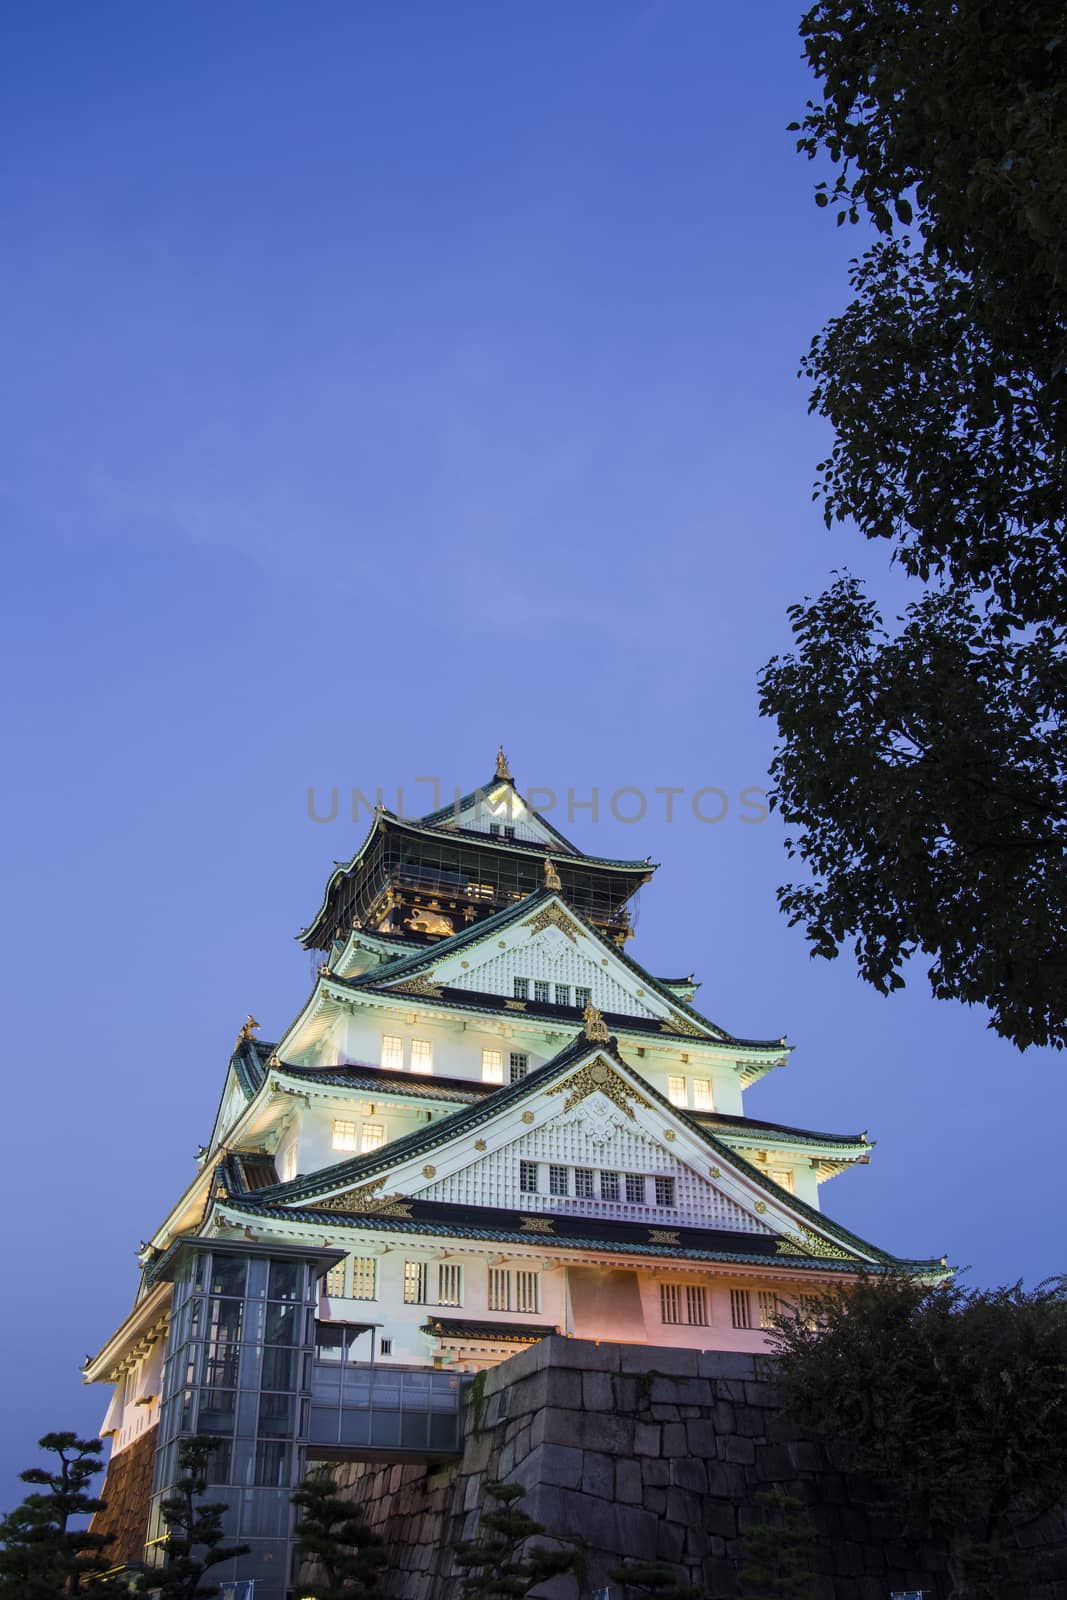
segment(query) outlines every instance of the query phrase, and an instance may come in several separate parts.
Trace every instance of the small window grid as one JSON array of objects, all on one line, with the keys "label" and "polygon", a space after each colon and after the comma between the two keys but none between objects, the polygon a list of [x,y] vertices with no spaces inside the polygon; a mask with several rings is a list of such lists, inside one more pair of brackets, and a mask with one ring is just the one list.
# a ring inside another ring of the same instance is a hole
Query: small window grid
[{"label": "small window grid", "polygon": [[554,1196],[566,1196],[569,1192],[569,1169],[565,1166],[552,1164],[549,1168],[549,1193]]},{"label": "small window grid", "polygon": [[654,1180],[655,1192],[655,1202],[657,1206],[671,1208],[675,1207],[675,1181],[673,1177],[667,1176],[656,1176]]},{"label": "small window grid", "polygon": [[488,1309],[495,1311],[511,1311],[511,1273],[508,1269],[494,1268],[490,1267],[489,1272],[488,1297]]},{"label": "small window grid", "polygon": [[529,979],[521,977],[515,977],[513,980],[513,997],[522,1000],[528,1000],[529,996]]},{"label": "small window grid", "polygon": [[751,1325],[750,1298],[749,1291],[745,1289],[730,1289],[731,1319],[733,1327],[739,1329],[748,1329]]},{"label": "small window grid", "polygon": [[645,1178],[642,1174],[626,1173],[625,1178],[625,1185],[626,1201],[631,1204],[645,1204]]},{"label": "small window grid", "polygon": [[550,998],[550,984],[546,981],[538,980],[534,980],[533,991],[533,998],[536,1003],[548,1003]]},{"label": "small window grid", "polygon": [[576,986],[574,991],[576,1008],[583,1009],[591,1002],[591,989],[583,986]]},{"label": "small window grid", "polygon": [[509,1058],[509,1082],[514,1083],[523,1079],[527,1075],[529,1068],[529,1058],[526,1052],[511,1051]]},{"label": "small window grid", "polygon": [[520,1313],[535,1314],[540,1313],[540,1273],[532,1270],[517,1270],[515,1276],[515,1310]]},{"label": "small window grid", "polygon": [[503,1085],[503,1056],[500,1050],[488,1048],[482,1048],[482,1082],[498,1085]]},{"label": "small window grid", "polygon": [[404,1065],[404,1041],[400,1036],[383,1035],[381,1050],[381,1067],[402,1071]]},{"label": "small window grid", "polygon": [[777,1298],[773,1291],[760,1290],[758,1294],[758,1324],[761,1329],[768,1329],[773,1327],[780,1312]]},{"label": "small window grid", "polygon": [[374,1257],[353,1257],[352,1262],[352,1287],[351,1298],[356,1300],[371,1301],[376,1298],[377,1288],[377,1263]]},{"label": "small window grid", "polygon": [[668,1076],[668,1098],[672,1105],[684,1108],[687,1104],[687,1093],[685,1076]]},{"label": "small window grid", "polygon": [[537,1314],[540,1310],[540,1274],[534,1270],[515,1270],[504,1268],[490,1268],[488,1278],[488,1309],[493,1311],[516,1312],[524,1314]]},{"label": "small window grid", "polygon": [[362,1153],[369,1153],[379,1149],[385,1144],[385,1128],[383,1124],[368,1122],[364,1121],[362,1125],[360,1149]]},{"label": "small window grid", "polygon": [[413,1039],[411,1043],[411,1071],[415,1073],[428,1074],[432,1073],[432,1041]]},{"label": "small window grid", "polygon": [[600,1198],[605,1201],[616,1202],[620,1199],[620,1174],[616,1171],[601,1171],[600,1176]]},{"label": "small window grid", "polygon": [[557,983],[554,988],[555,1005],[563,1007],[569,1007],[571,1003],[571,995],[570,986]]},{"label": "small window grid", "polygon": [[404,1304],[425,1304],[427,1297],[427,1266],[425,1262],[405,1261],[404,1266],[403,1291]]},{"label": "small window grid", "polygon": [[457,1264],[441,1264],[438,1269],[438,1290],[437,1303],[442,1306],[457,1307],[462,1306],[462,1267]]},{"label": "small window grid", "polygon": [[350,1152],[355,1152],[359,1149],[358,1140],[358,1124],[354,1121],[339,1119],[334,1119],[332,1133],[332,1147],[333,1151]]},{"label": "small window grid", "polygon": [[711,1079],[692,1079],[694,1110],[712,1111],[714,1107]]},{"label": "small window grid", "polygon": [[700,1326],[709,1326],[708,1303],[708,1293],[705,1285],[683,1284],[665,1282],[660,1284],[661,1306],[661,1320],[666,1324]]},{"label": "small window grid", "polygon": [[535,1161],[520,1161],[520,1193],[538,1193],[538,1165]]},{"label": "small window grid", "polygon": [[594,1173],[592,1169],[576,1168],[574,1173],[575,1179],[575,1196],[579,1198],[594,1198]]},{"label": "small window grid", "polygon": [[680,1324],[682,1320],[682,1303],[681,1286],[673,1283],[664,1283],[660,1285],[661,1297],[661,1320],[666,1324]]},{"label": "small window grid", "polygon": [[686,1299],[687,1320],[690,1325],[699,1326],[704,1326],[708,1325],[707,1302],[707,1291],[704,1285],[687,1285],[685,1293]]},{"label": "small window grid", "polygon": [[328,1298],[343,1298],[345,1293],[345,1284],[346,1264],[343,1259],[327,1272],[325,1285]]}]

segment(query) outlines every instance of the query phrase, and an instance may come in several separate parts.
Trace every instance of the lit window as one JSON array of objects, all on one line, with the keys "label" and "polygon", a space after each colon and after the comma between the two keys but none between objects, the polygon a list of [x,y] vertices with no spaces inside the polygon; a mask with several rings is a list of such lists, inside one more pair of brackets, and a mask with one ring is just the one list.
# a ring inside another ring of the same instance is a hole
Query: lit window
[{"label": "lit window", "polygon": [[550,984],[546,981],[534,980],[534,1000],[538,1003],[548,1003],[550,996]]},{"label": "lit window", "polygon": [[555,1003],[557,1006],[570,1007],[570,985],[555,984]]},{"label": "lit window", "polygon": [[592,1169],[576,1168],[575,1173],[575,1195],[580,1198],[593,1198],[594,1192],[594,1175]]},{"label": "lit window", "polygon": [[525,978],[517,977],[513,979],[513,997],[522,1000],[527,1000],[529,996],[529,980]]},{"label": "lit window", "polygon": [[403,1039],[397,1036],[383,1035],[381,1054],[381,1066],[385,1068],[398,1069],[402,1070],[404,1065],[404,1048]]},{"label": "lit window", "polygon": [[805,1327],[812,1328],[818,1326],[822,1319],[819,1296],[810,1294],[802,1294],[798,1297],[796,1309]]},{"label": "lit window", "polygon": [[416,1073],[428,1074],[432,1072],[432,1041],[414,1039],[411,1043],[411,1072]]},{"label": "lit window", "polygon": [[498,1085],[503,1084],[502,1052],[496,1049],[482,1048],[482,1082]]},{"label": "lit window", "polygon": [[508,1269],[489,1268],[488,1309],[496,1311],[511,1311],[511,1273]]},{"label": "lit window", "polygon": [[376,1258],[357,1258],[352,1260],[352,1298],[358,1300],[374,1300],[376,1296]]},{"label": "lit window", "polygon": [[666,1207],[675,1207],[675,1181],[673,1177],[657,1176],[655,1180],[655,1200],[657,1206]]},{"label": "lit window", "polygon": [[332,1150],[354,1152],[358,1149],[357,1136],[357,1125],[354,1121],[340,1120],[335,1119],[333,1123]]},{"label": "lit window", "polygon": [[681,1305],[681,1290],[679,1285],[665,1283],[660,1285],[661,1291],[661,1317],[663,1322],[669,1324],[676,1324],[682,1322]]},{"label": "lit window", "polygon": [[625,1189],[627,1202],[633,1204],[645,1204],[645,1178],[639,1174],[627,1173],[625,1177]]},{"label": "lit window", "polygon": [[519,1081],[527,1075],[529,1064],[528,1055],[524,1052],[510,1052],[509,1071],[510,1075],[509,1080],[512,1084]]},{"label": "lit window", "polygon": [[535,1271],[520,1270],[515,1273],[515,1310],[522,1313],[537,1314],[540,1310],[539,1273]]},{"label": "lit window", "polygon": [[426,1304],[427,1276],[426,1263],[406,1261],[404,1265],[403,1294],[404,1302],[410,1304]]},{"label": "lit window", "polygon": [[343,1260],[329,1270],[326,1276],[326,1295],[331,1298],[340,1298],[344,1296],[345,1288],[345,1261]]},{"label": "lit window", "polygon": [[382,1147],[385,1142],[385,1128],[383,1124],[364,1122],[362,1126],[361,1144],[360,1148],[362,1153],[372,1152]]},{"label": "lit window", "polygon": [[749,1291],[742,1289],[731,1289],[730,1293],[731,1309],[731,1318],[733,1327],[740,1329],[748,1329],[751,1325],[750,1316]]},{"label": "lit window", "polygon": [[618,1201],[620,1197],[620,1174],[616,1171],[605,1171],[600,1173],[600,1196],[603,1201]]},{"label": "lit window", "polygon": [[438,1305],[457,1307],[462,1304],[462,1269],[460,1265],[443,1264],[438,1267]]},{"label": "lit window", "polygon": [[769,1170],[769,1175],[774,1182],[790,1193],[794,1193],[794,1175],[791,1169],[774,1168]]},{"label": "lit window", "polygon": [[494,889],[491,883],[468,882],[467,887],[468,897],[475,900],[492,900],[494,896]]},{"label": "lit window", "polygon": [[699,1326],[706,1326],[708,1321],[707,1310],[707,1294],[705,1286],[695,1285],[687,1285],[685,1291],[687,1320],[689,1324]]},{"label": "lit window", "polygon": [[536,1193],[538,1186],[538,1166],[536,1162],[530,1161],[520,1161],[520,1191],[524,1193]]},{"label": "lit window", "polygon": [[568,1170],[565,1166],[557,1165],[549,1165],[549,1193],[555,1196],[565,1196],[569,1193],[568,1176]]},{"label": "lit window", "polygon": [[576,986],[574,991],[575,997],[575,1006],[580,1009],[584,1009],[591,1001],[591,991],[588,987]]},{"label": "lit window", "polygon": [[684,1076],[669,1076],[668,1081],[668,1097],[671,1103],[676,1106],[685,1107],[687,1103],[686,1080]]},{"label": "lit window", "polygon": [[779,1309],[776,1295],[771,1291],[758,1291],[758,1310],[759,1328],[766,1329],[773,1327],[779,1314]]},{"label": "lit window", "polygon": [[694,1079],[692,1084],[694,1108],[698,1110],[710,1111],[714,1109],[711,1080],[702,1079]]}]

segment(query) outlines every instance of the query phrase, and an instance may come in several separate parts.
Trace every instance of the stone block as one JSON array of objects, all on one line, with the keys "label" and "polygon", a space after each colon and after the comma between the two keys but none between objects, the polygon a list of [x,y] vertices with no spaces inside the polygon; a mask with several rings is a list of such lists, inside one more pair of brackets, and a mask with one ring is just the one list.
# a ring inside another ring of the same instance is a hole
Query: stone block
[{"label": "stone block", "polygon": [[653,1406],[660,1404],[678,1405],[683,1404],[709,1405],[713,1400],[712,1385],[707,1379],[661,1375],[657,1373],[651,1377],[650,1396]]},{"label": "stone block", "polygon": [[501,1479],[507,1479],[515,1464],[514,1444],[506,1443],[500,1451],[496,1467],[496,1478]]},{"label": "stone block", "polygon": [[[634,1351],[642,1355],[647,1347],[621,1346],[556,1336],[549,1336],[528,1349],[542,1353],[539,1365],[551,1369],[570,1368],[584,1371],[619,1372],[621,1355]],[[630,1371],[641,1370],[637,1365],[621,1369]]]},{"label": "stone block", "polygon": [[679,1422],[663,1424],[662,1434],[661,1455],[665,1457],[680,1455],[685,1453],[687,1449],[686,1434],[686,1426]]},{"label": "stone block", "polygon": [[707,1475],[704,1462],[689,1456],[673,1457],[669,1462],[671,1484],[681,1489],[705,1493],[707,1488]]},{"label": "stone block", "polygon": [[615,1398],[612,1375],[600,1372],[585,1372],[581,1378],[581,1402],[585,1410],[612,1411],[615,1407]]},{"label": "stone block", "polygon": [[742,1436],[755,1439],[764,1439],[766,1434],[766,1421],[767,1413],[761,1409],[746,1407],[735,1407],[736,1421],[736,1431]]},{"label": "stone block", "polygon": [[757,1477],[762,1484],[781,1483],[792,1479],[795,1475],[794,1465],[790,1453],[791,1446],[761,1444],[755,1456]]},{"label": "stone block", "polygon": [[666,1422],[677,1421],[681,1418],[678,1406],[670,1403],[657,1403],[649,1405],[649,1413],[656,1422]]},{"label": "stone block", "polygon": [[644,1507],[658,1516],[665,1515],[667,1500],[667,1489],[660,1487],[646,1487],[644,1495]]},{"label": "stone block", "polygon": [[722,1433],[730,1433],[736,1430],[736,1407],[731,1403],[724,1400],[716,1400],[710,1409],[710,1416],[716,1430]]},{"label": "stone block", "polygon": [[613,1456],[589,1450],[582,1452],[582,1468],[581,1487],[583,1494],[590,1495],[609,1500],[614,1500],[615,1480],[615,1461]]},{"label": "stone block", "polygon": [[667,1504],[666,1515],[669,1522],[679,1524],[683,1529],[694,1523],[699,1526],[702,1512],[701,1495],[688,1489],[672,1487],[667,1490]]},{"label": "stone block", "polygon": [[644,1458],[640,1463],[642,1471],[642,1478],[645,1485],[650,1486],[665,1487],[670,1481],[670,1462],[662,1459]]},{"label": "stone block", "polygon": [[680,1491],[668,1491],[667,1519],[659,1519],[656,1534],[656,1559],[674,1564],[681,1560],[685,1548],[686,1526],[683,1522],[673,1520],[670,1507],[670,1496]]},{"label": "stone block", "polygon": [[615,1461],[615,1497],[620,1503],[641,1505],[643,1500],[643,1481],[641,1463],[635,1460],[620,1460]]},{"label": "stone block", "polygon": [[637,1421],[634,1425],[633,1451],[635,1455],[659,1457],[661,1448],[661,1428],[657,1425]]},{"label": "stone block", "polygon": [[621,1355],[620,1370],[625,1373],[653,1373],[661,1375],[698,1376],[698,1363],[702,1359],[698,1351],[660,1347],[628,1346],[617,1347]]},{"label": "stone block", "polygon": [[705,1497],[702,1504],[702,1525],[707,1534],[729,1539],[736,1537],[737,1531],[737,1517],[735,1507],[731,1502]]},{"label": "stone block", "polygon": [[719,1438],[719,1453],[722,1459],[728,1462],[734,1462],[746,1465],[751,1465],[755,1462],[756,1454],[755,1446],[751,1440],[737,1436],[728,1436]]},{"label": "stone block", "polygon": [[583,1463],[584,1458],[581,1450],[572,1446],[557,1444],[546,1444],[531,1452],[515,1476],[521,1471],[522,1480],[529,1483],[540,1482],[565,1488],[578,1488],[582,1481]]},{"label": "stone block", "polygon": [[756,1376],[754,1356],[736,1352],[709,1351],[700,1353],[698,1368],[699,1375],[711,1378],[753,1380]]},{"label": "stone block", "polygon": [[613,1406],[618,1411],[628,1413],[639,1413],[647,1408],[649,1401],[649,1385],[636,1375],[614,1375],[611,1380],[613,1387]]},{"label": "stone block", "polygon": [[582,1408],[583,1400],[583,1385],[586,1375],[574,1370],[566,1370],[550,1369],[545,1375],[545,1397],[544,1404],[549,1407],[578,1410]]},{"label": "stone block", "polygon": [[781,1390],[775,1385],[758,1379],[751,1381],[746,1381],[744,1385],[745,1398],[747,1405],[765,1408],[780,1408],[781,1402]]},{"label": "stone block", "polygon": [[708,1493],[714,1497],[739,1503],[746,1497],[747,1489],[745,1472],[743,1466],[725,1461],[709,1460],[706,1464],[708,1483]]},{"label": "stone block", "polygon": [[745,1382],[738,1379],[720,1379],[714,1381],[714,1392],[716,1398],[726,1400],[740,1406],[746,1404],[745,1387]]}]

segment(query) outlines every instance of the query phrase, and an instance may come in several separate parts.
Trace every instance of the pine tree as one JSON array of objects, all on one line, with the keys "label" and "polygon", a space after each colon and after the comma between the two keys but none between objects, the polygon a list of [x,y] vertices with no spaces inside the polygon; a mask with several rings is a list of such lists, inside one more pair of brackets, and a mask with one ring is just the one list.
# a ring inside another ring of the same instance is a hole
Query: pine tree
[{"label": "pine tree", "polygon": [[159,1600],[197,1600],[218,1594],[218,1585],[200,1581],[209,1569],[227,1560],[246,1554],[249,1546],[225,1545],[222,1524],[227,1508],[225,1502],[203,1502],[199,1498],[207,1489],[207,1464],[219,1441],[209,1436],[197,1435],[184,1440],[179,1444],[178,1461],[179,1476],[170,1495],[161,1504],[161,1515],[168,1529],[164,1569],[145,1574],[140,1581],[141,1592],[158,1592]]},{"label": "pine tree", "polygon": [[381,1539],[368,1527],[360,1508],[339,1493],[327,1473],[317,1472],[308,1476],[291,1498],[302,1513],[297,1533],[297,1547],[302,1557],[322,1570],[324,1577],[316,1581],[301,1581],[300,1594],[308,1600],[382,1600],[381,1579],[386,1557]]},{"label": "pine tree", "polygon": [[632,1561],[621,1567],[609,1570],[608,1577],[614,1582],[622,1585],[627,1600],[632,1596],[654,1596],[656,1600],[702,1600],[702,1591],[678,1580],[673,1567],[668,1563],[660,1561]]},{"label": "pine tree", "polygon": [[33,1466],[20,1474],[22,1480],[38,1488],[0,1522],[0,1600],[55,1600],[59,1596],[78,1595],[87,1600],[114,1593],[114,1586],[100,1576],[107,1564],[104,1553],[109,1537],[70,1526],[72,1519],[87,1517],[103,1509],[103,1503],[88,1492],[91,1481],[101,1469],[102,1444],[97,1440],[81,1440],[72,1432],[55,1432],[39,1439],[40,1448],[57,1456],[56,1470]]},{"label": "pine tree", "polygon": [[747,1600],[813,1600],[812,1556],[814,1533],[806,1507],[802,1501],[780,1490],[764,1490],[755,1496],[755,1501],[766,1513],[766,1520],[751,1526],[744,1537],[745,1559],[739,1573],[741,1595]]},{"label": "pine tree", "polygon": [[575,1540],[568,1540],[570,1549],[552,1549],[542,1545],[524,1549],[529,1539],[545,1532],[544,1527],[517,1508],[516,1503],[527,1492],[519,1484],[487,1483],[484,1493],[488,1503],[482,1505],[477,1539],[459,1544],[454,1553],[455,1564],[468,1572],[461,1591],[464,1596],[480,1596],[487,1600],[511,1600],[528,1595],[537,1584],[574,1569],[578,1559]]}]

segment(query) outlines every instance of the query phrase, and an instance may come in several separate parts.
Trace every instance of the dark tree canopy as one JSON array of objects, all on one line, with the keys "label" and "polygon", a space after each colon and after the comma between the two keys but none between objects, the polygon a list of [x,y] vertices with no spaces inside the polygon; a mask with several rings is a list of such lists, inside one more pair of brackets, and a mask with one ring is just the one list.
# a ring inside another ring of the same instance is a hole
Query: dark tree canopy
[{"label": "dark tree canopy", "polygon": [[5,1600],[56,1600],[59,1596],[80,1595],[89,1600],[118,1592],[105,1578],[107,1536],[91,1533],[82,1524],[84,1519],[103,1509],[103,1503],[90,1492],[92,1481],[102,1468],[100,1440],[81,1440],[72,1432],[55,1432],[41,1437],[39,1447],[54,1458],[51,1465],[30,1467],[19,1476],[36,1490],[11,1512],[0,1518],[0,1596]]},{"label": "dark tree canopy", "polygon": [[834,444],[819,472],[827,522],[851,518],[867,538],[885,540],[906,572],[928,587],[892,637],[856,582],[843,578],[822,597],[793,608],[794,654],[771,662],[761,678],[761,710],[778,722],[772,801],[790,826],[790,852],[809,866],[811,879],[780,890],[782,906],[824,957],[852,944],[862,976],[884,991],[900,986],[908,956],[925,951],[934,995],[986,1005],[995,1029],[1018,1045],[1067,1043],[1065,760],[1067,583],[1067,15],[1060,0],[819,0],[800,24],[808,58],[823,91],[800,125],[799,149],[835,165],[815,197],[845,221],[869,223],[878,236],[852,268],[853,301],[814,340],[802,369],[812,382],[811,405],[833,428]]},{"label": "dark tree canopy", "polygon": [[[1055,1280],[1028,1293],[1019,1286],[979,1292],[949,1281],[927,1286],[908,1278],[877,1278],[824,1297],[814,1318],[784,1317],[770,1337],[780,1359],[776,1377],[787,1413],[805,1429],[848,1444],[853,1466],[874,1476],[912,1535],[942,1541],[949,1553],[956,1594],[978,1600],[1002,1596],[1009,1536],[1018,1524],[1062,1505],[1067,1483],[1067,1280]],[[1021,1579],[1021,1555],[1011,1554],[1011,1577]]]},{"label": "dark tree canopy", "polygon": [[218,1595],[218,1585],[206,1576],[212,1568],[249,1552],[249,1546],[226,1543],[223,1525],[228,1508],[227,1503],[203,1500],[208,1485],[208,1470],[212,1455],[218,1447],[219,1439],[206,1435],[194,1435],[180,1441],[178,1453],[178,1477],[170,1494],[162,1501],[161,1512],[167,1531],[163,1568],[142,1574],[141,1591],[158,1594],[158,1600],[195,1600]]},{"label": "dark tree canopy", "polygon": [[476,1538],[456,1545],[454,1563],[466,1573],[460,1591],[463,1596],[482,1596],[486,1600],[519,1600],[543,1583],[575,1569],[579,1556],[572,1538],[554,1547],[533,1541],[547,1530],[517,1505],[526,1492],[523,1486],[514,1483],[486,1482]]},{"label": "dark tree canopy", "polygon": [[381,1600],[383,1572],[387,1560],[382,1540],[369,1527],[358,1504],[341,1494],[325,1469],[315,1469],[291,1497],[301,1514],[297,1534],[299,1556],[319,1570],[321,1578],[301,1579],[299,1587],[303,1600]]}]

